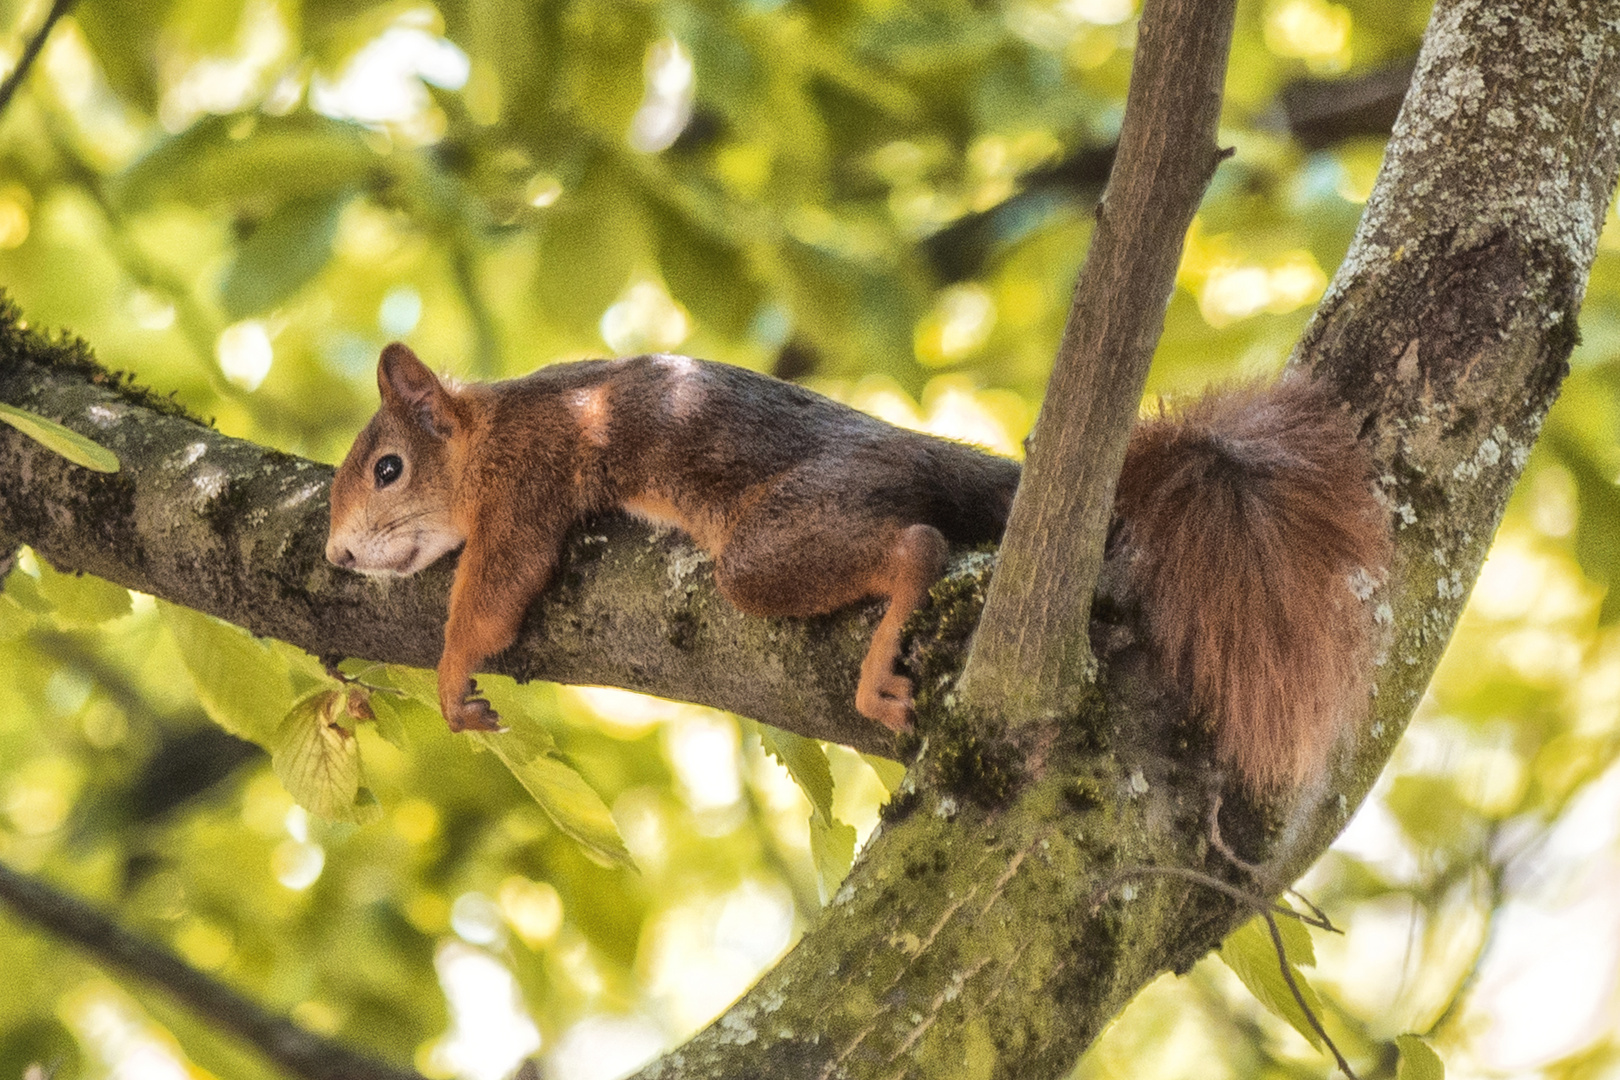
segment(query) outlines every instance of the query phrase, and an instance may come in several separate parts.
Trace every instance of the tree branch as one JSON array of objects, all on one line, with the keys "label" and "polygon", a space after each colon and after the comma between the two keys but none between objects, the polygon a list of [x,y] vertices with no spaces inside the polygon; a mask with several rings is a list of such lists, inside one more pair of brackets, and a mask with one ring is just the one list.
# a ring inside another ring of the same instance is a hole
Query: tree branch
[{"label": "tree branch", "polygon": [[242,1038],[276,1065],[305,1080],[423,1080],[415,1071],[393,1067],[310,1032],[281,1017],[273,1015],[222,982],[194,968],[163,947],[133,935],[85,903],[0,862],[0,901],[18,916],[78,946],[104,965],[163,989],[207,1021]]},{"label": "tree branch", "polygon": [[984,610],[958,691],[964,705],[1014,722],[1069,710],[1090,682],[1094,661],[1087,643],[1090,610],[1113,504],[1114,488],[1173,284],[1187,227],[1220,158],[1215,136],[1233,21],[1233,0],[1149,0],[1142,15],[1119,149],[1037,424]]},{"label": "tree branch", "polygon": [[[409,579],[377,580],[338,570],[324,560],[330,467],[222,436],[147,393],[131,389],[92,363],[81,347],[56,344],[19,327],[15,308],[0,307],[0,399],[72,426],[117,452],[124,467],[117,474],[91,475],[7,426],[0,430],[0,519],[8,536],[28,543],[59,568],[86,572],[206,612],[325,657],[354,657],[432,668],[440,651],[452,565],[448,562]],[[711,560],[685,539],[616,516],[574,531],[558,582],[531,611],[519,643],[488,663],[488,669],[521,678],[618,686],[720,707],[806,735],[893,757],[900,755],[893,733],[853,711],[855,681],[878,609],[869,606],[809,620],[747,618],[713,588]]]},{"label": "tree branch", "polygon": [[41,26],[29,40],[15,67],[0,84],[0,116],[2,116],[15,93],[27,76],[57,22],[72,10],[78,0],[55,0]]},{"label": "tree branch", "polygon": [[[1322,852],[1370,788],[1437,663],[1513,482],[1561,378],[1615,171],[1620,109],[1620,26],[1602,21],[1610,9],[1496,0],[1441,0],[1363,228],[1294,359],[1336,388],[1372,445],[1396,528],[1397,553],[1377,604],[1385,638],[1371,715],[1318,786],[1302,791],[1280,827],[1227,791],[1227,839],[1246,859],[1262,856],[1273,881],[1289,881]],[[1110,677],[1079,719],[1011,726],[1004,739],[943,709],[923,709],[924,746],[877,834],[815,929],[725,1017],[643,1075],[684,1080],[779,1076],[889,1078],[961,1074],[1028,1080],[1061,1077],[1114,1015],[1159,972],[1186,969],[1249,914],[1247,907],[1191,881],[1163,874],[1093,912],[1092,892],[1122,866],[1178,866],[1217,875],[1232,869],[1207,843],[1203,823],[1218,783],[1200,735],[1156,689],[1154,660],[1099,618],[1094,628]],[[88,477],[11,433],[0,437],[0,522],[67,566],[136,577],[178,602],[233,612],[259,633],[288,629],[365,656],[369,650],[432,659],[442,618],[444,568],[420,582],[338,581],[320,558],[326,471],[216,436],[146,408],[94,378],[19,358],[16,331],[0,330],[0,399],[35,407],[108,441],[130,465],[129,476]],[[723,704],[775,721],[767,705],[809,716],[812,697],[847,711],[855,667],[872,623],[862,612],[810,621],[742,619],[716,597],[692,548],[619,525],[576,538],[565,578],[537,610],[524,643],[502,663],[622,678],[621,684]],[[1028,635],[1058,687],[1074,660],[1046,636],[1071,610]],[[980,701],[1026,701],[998,684],[1020,661],[1005,650]],[[1003,602],[1036,601],[1065,575]],[[972,622],[969,589],[951,623]]]}]

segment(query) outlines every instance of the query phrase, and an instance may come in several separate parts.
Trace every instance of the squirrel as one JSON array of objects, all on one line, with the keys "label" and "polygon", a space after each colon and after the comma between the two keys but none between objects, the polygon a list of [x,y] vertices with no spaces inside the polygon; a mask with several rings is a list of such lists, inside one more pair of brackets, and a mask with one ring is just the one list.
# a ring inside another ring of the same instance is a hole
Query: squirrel
[{"label": "squirrel", "polygon": [[[438,674],[440,707],[452,731],[500,729],[471,677],[481,662],[514,641],[526,609],[554,576],[567,530],[584,517],[615,509],[682,530],[714,558],[717,590],[746,615],[810,617],[874,597],[889,601],[862,664],[855,704],[860,713],[899,733],[912,727],[912,683],[896,670],[905,622],[944,573],[949,547],[999,541],[1021,476],[1019,463],[955,441],[901,429],[796,385],[738,367],[668,354],[556,364],[506,382],[459,384],[439,379],[407,346],[396,342],[383,349],[376,371],[382,407],[358,436],[333,478],[327,559],[336,566],[371,574],[411,575],[460,548]],[[1127,558],[1127,579],[1169,672],[1216,732],[1217,756],[1257,792],[1301,783],[1317,771],[1348,712],[1364,700],[1371,619],[1351,588],[1352,573],[1376,574],[1388,559],[1388,534],[1370,483],[1370,462],[1348,422],[1313,383],[1288,379],[1271,388],[1230,390],[1138,424],[1127,447],[1110,544]]]}]

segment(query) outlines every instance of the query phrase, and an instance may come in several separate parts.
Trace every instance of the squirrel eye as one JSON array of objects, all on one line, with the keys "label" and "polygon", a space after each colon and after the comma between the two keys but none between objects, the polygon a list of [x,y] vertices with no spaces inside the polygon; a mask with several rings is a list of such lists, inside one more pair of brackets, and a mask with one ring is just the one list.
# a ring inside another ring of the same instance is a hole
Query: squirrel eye
[{"label": "squirrel eye", "polygon": [[401,458],[394,454],[388,454],[378,459],[374,466],[374,476],[378,488],[387,487],[399,478],[403,471],[403,463]]}]

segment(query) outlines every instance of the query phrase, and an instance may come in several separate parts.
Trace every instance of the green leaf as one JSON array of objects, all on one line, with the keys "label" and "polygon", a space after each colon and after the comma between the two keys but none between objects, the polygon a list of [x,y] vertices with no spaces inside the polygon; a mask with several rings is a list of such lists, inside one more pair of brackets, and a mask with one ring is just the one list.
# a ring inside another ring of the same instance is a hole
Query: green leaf
[{"label": "green leaf", "polygon": [[598,166],[587,170],[579,183],[567,187],[555,205],[541,212],[534,234],[537,250],[533,286],[534,295],[545,312],[563,326],[595,335],[599,319],[625,288],[644,250],[645,242],[641,200],[613,169]]},{"label": "green leaf", "polygon": [[812,808],[812,820],[828,825],[835,823],[832,807],[834,782],[825,750],[818,741],[794,733],[768,727],[762,724],[758,728],[762,747],[783,765],[810,801]]},{"label": "green leaf", "polygon": [[853,826],[838,821],[833,813],[834,780],[825,750],[819,741],[761,724],[758,729],[762,747],[784,765],[811,803],[810,828],[810,844],[823,904],[829,899],[852,866],[857,836]]},{"label": "green leaf", "polygon": [[[1283,916],[1276,919],[1278,928],[1289,962],[1298,967],[1314,967],[1316,961],[1313,942],[1309,929],[1304,922]],[[1283,902],[1278,905],[1287,908],[1291,906]],[[1269,942],[1269,931],[1266,936]]]},{"label": "green leaf", "polygon": [[232,321],[265,311],[289,297],[322,270],[329,261],[340,215],[352,196],[347,190],[323,196],[288,200],[262,220],[241,245],[220,282],[221,305]]},{"label": "green leaf", "polygon": [[15,640],[32,627],[35,620],[34,614],[20,604],[8,594],[0,593],[0,642],[9,642]]},{"label": "green leaf", "polygon": [[366,144],[361,127],[304,112],[282,117],[256,115],[204,117],[177,136],[161,141],[116,178],[116,199],[128,209],[140,209],[159,202],[178,201],[204,208],[257,208],[262,213],[291,199],[311,197],[364,187],[382,159]]},{"label": "green leaf", "polygon": [[757,308],[765,298],[763,290],[755,281],[741,252],[691,221],[680,209],[649,200],[648,205],[660,269],[673,297],[691,312],[700,325],[735,340],[744,337]]},{"label": "green leaf", "polygon": [[[1220,958],[1238,977],[1261,1004],[1274,1014],[1285,1020],[1315,1048],[1323,1049],[1320,1038],[1310,1024],[1283,976],[1278,955],[1263,917],[1257,916],[1229,935],[1219,949]],[[1318,1019],[1322,1014],[1320,1000],[1290,959],[1290,969],[1306,1003]],[[1289,948],[1289,935],[1284,933],[1285,948]]]},{"label": "green leaf", "polygon": [[41,593],[35,577],[19,568],[15,568],[5,581],[5,594],[11,599],[28,611],[37,614],[46,614],[52,610],[52,605]]},{"label": "green leaf", "polygon": [[131,597],[126,588],[90,575],[65,573],[56,570],[43,559],[38,559],[40,574],[38,585],[39,594],[52,605],[57,622],[73,626],[90,627],[127,614],[131,611]]},{"label": "green leaf", "polygon": [[78,5],[73,16],[112,88],[129,104],[153,113],[159,105],[155,58],[160,54],[157,43],[165,28],[164,9],[167,5],[149,0],[89,0]]},{"label": "green leaf", "polygon": [[42,416],[7,404],[0,403],[0,421],[7,424],[73,463],[96,472],[117,473],[121,463],[113,452],[72,430]]},{"label": "green leaf", "polygon": [[1397,1080],[1444,1080],[1445,1070],[1443,1062],[1434,1050],[1416,1034],[1403,1034],[1395,1039],[1400,1055]]},{"label": "green leaf", "polygon": [[827,903],[848,873],[853,862],[857,834],[853,826],[833,820],[830,825],[814,814],[810,822],[810,846],[818,877],[818,886],[823,904]]},{"label": "green leaf", "polygon": [[861,757],[874,771],[885,788],[891,795],[898,789],[906,774],[906,768],[902,763],[877,755],[862,753]]},{"label": "green leaf", "polygon": [[360,750],[346,707],[347,692],[323,688],[296,701],[277,729],[271,749],[273,771],[293,798],[308,811],[328,820],[363,823],[380,815],[380,808],[369,790],[363,786]]},{"label": "green leaf", "polygon": [[407,749],[406,718],[409,712],[422,708],[417,703],[409,699],[383,691],[371,694],[369,700],[374,717],[377,732],[386,742],[403,751]]},{"label": "green leaf", "polygon": [[196,686],[199,701],[207,714],[227,732],[272,748],[293,696],[286,662],[244,630],[192,610],[159,601],[159,607]]},{"label": "green leaf", "polygon": [[558,756],[553,739],[528,718],[514,715],[504,702],[501,716],[512,729],[502,733],[475,732],[472,737],[502,760],[522,786],[527,790],[561,832],[575,840],[589,857],[607,866],[634,866],[607,805],[572,766]]}]

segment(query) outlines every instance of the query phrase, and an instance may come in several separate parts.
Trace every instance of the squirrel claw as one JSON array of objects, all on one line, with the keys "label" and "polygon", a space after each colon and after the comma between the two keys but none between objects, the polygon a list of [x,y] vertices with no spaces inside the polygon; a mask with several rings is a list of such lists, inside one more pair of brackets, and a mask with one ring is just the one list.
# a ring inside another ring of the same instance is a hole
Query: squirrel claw
[{"label": "squirrel claw", "polygon": [[486,700],[476,695],[476,684],[470,684],[470,690],[457,709],[447,715],[447,723],[451,730],[457,732],[472,730],[500,733],[508,730],[499,720],[499,714],[494,711]]},{"label": "squirrel claw", "polygon": [[864,683],[857,689],[856,706],[858,712],[877,721],[898,734],[913,730],[913,687],[910,679],[891,673],[886,677],[879,679],[875,687],[869,687]]}]

